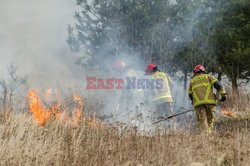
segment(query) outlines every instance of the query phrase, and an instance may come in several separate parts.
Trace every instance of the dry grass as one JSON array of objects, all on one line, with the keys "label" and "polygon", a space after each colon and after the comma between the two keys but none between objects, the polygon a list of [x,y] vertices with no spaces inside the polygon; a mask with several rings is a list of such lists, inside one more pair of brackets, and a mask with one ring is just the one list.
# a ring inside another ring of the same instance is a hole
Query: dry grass
[{"label": "dry grass", "polygon": [[250,165],[250,120],[247,118],[236,120],[219,121],[215,132],[209,135],[193,133],[189,131],[178,131],[174,133],[170,133],[157,131],[148,135],[142,134],[134,129],[127,129],[120,130],[116,127],[108,127],[100,123],[94,128],[88,127],[83,123],[76,127],[64,123],[56,122],[48,124],[44,127],[38,127],[29,113],[13,113],[13,111],[2,110],[0,114],[0,164],[3,165],[203,165]]}]

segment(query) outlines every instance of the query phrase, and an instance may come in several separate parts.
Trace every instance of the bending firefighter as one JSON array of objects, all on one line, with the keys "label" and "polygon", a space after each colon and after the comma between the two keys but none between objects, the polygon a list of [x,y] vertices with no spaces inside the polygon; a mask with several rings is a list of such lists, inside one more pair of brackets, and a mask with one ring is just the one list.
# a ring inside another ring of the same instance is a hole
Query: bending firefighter
[{"label": "bending firefighter", "polygon": [[160,72],[156,65],[152,64],[148,64],[146,69],[145,72],[146,75],[151,75],[153,79],[162,79],[163,83],[163,87],[158,89],[154,89],[153,96],[154,105],[156,106],[156,117],[159,118],[164,118],[170,114],[172,115],[174,114],[173,107],[173,100],[171,95],[170,86],[170,79],[168,75],[166,73]]},{"label": "bending firefighter", "polygon": [[215,77],[211,75],[206,73],[205,68],[201,65],[197,65],[194,69],[193,74],[194,72],[194,75],[190,83],[189,90],[189,97],[195,109],[197,120],[198,126],[201,131],[210,132],[213,130],[214,126],[214,112],[216,108],[217,101],[216,96],[213,92],[213,87],[218,91],[221,96],[221,100],[219,101],[225,101],[226,99],[226,93],[221,84]]},{"label": "bending firefighter", "polygon": [[[118,102],[119,102],[116,107],[116,111],[121,110],[128,110],[129,108],[133,108],[137,106],[140,102],[139,99],[141,99],[143,95],[143,91],[141,90],[133,89],[131,90],[125,89],[123,90],[119,90],[116,92],[120,93],[115,95],[120,97]],[[133,77],[137,77],[137,73],[129,66],[122,60],[117,60],[113,63],[113,67],[112,68],[114,73],[115,78],[121,78],[126,79],[126,77],[130,77],[129,78]]]}]

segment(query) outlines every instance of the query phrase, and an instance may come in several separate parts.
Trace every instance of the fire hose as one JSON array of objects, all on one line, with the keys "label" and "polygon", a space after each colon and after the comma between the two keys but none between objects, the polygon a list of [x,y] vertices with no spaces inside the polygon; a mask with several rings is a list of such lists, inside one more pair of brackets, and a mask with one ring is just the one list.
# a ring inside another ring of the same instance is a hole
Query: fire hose
[{"label": "fire hose", "polygon": [[185,114],[189,112],[194,111],[194,109],[192,109],[176,114],[166,117],[155,122],[152,124],[154,125],[167,120],[181,115]]},{"label": "fire hose", "polygon": [[[184,110],[186,111],[181,112],[176,114],[173,114],[173,115],[166,117],[164,117],[157,121],[152,124],[154,125],[159,123],[173,118],[187,113],[190,112],[194,111],[194,109],[192,109],[186,110],[182,107],[178,110]],[[115,118],[117,116],[121,116],[119,115],[126,113],[128,114],[134,111],[131,110],[130,111],[126,112],[128,111],[124,112],[125,111],[117,112],[116,114],[112,114],[108,116],[107,115],[105,116],[99,117],[99,118],[104,120],[105,119]],[[232,118],[236,118],[236,115],[234,113],[225,111],[221,111],[222,113],[228,117]],[[118,103],[117,110],[119,109],[119,105]],[[222,101],[219,100],[220,105]]]},{"label": "fire hose", "polygon": [[[194,109],[189,109],[191,110],[187,110],[183,112],[169,116],[159,120],[153,123],[153,125],[154,125],[167,120],[181,115],[185,114],[189,112],[194,111]],[[235,113],[226,111],[221,111],[223,114],[230,118],[236,119],[237,117],[237,115]],[[219,101],[220,105],[222,103],[220,102],[224,102],[220,100]],[[184,109],[182,106],[181,109]]]}]

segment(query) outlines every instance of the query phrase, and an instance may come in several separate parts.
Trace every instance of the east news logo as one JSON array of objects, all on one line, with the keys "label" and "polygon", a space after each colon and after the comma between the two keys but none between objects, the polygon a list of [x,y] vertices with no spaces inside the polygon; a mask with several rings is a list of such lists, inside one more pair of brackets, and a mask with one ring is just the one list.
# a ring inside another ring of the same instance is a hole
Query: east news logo
[{"label": "east news logo", "polygon": [[126,79],[98,79],[95,77],[87,77],[87,85],[86,89],[126,89],[162,89],[163,87],[163,79],[138,79],[135,77],[126,77]]}]

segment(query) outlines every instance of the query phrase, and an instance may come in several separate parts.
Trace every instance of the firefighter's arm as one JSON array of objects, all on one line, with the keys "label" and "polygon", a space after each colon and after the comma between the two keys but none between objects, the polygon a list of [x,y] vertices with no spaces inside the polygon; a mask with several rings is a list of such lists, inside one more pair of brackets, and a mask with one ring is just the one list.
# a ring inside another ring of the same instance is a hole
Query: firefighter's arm
[{"label": "firefighter's arm", "polygon": [[210,75],[209,77],[211,81],[211,83],[216,90],[218,91],[222,98],[220,99],[223,101],[227,100],[226,99],[226,93],[222,85],[214,76]]},{"label": "firefighter's arm", "polygon": [[[133,95],[135,95],[139,97],[143,97],[144,93],[143,89],[139,89],[136,87],[137,88],[132,91]],[[131,69],[127,72],[127,73],[126,77],[133,78],[131,77],[136,77],[137,79],[137,75],[135,71]]]}]

